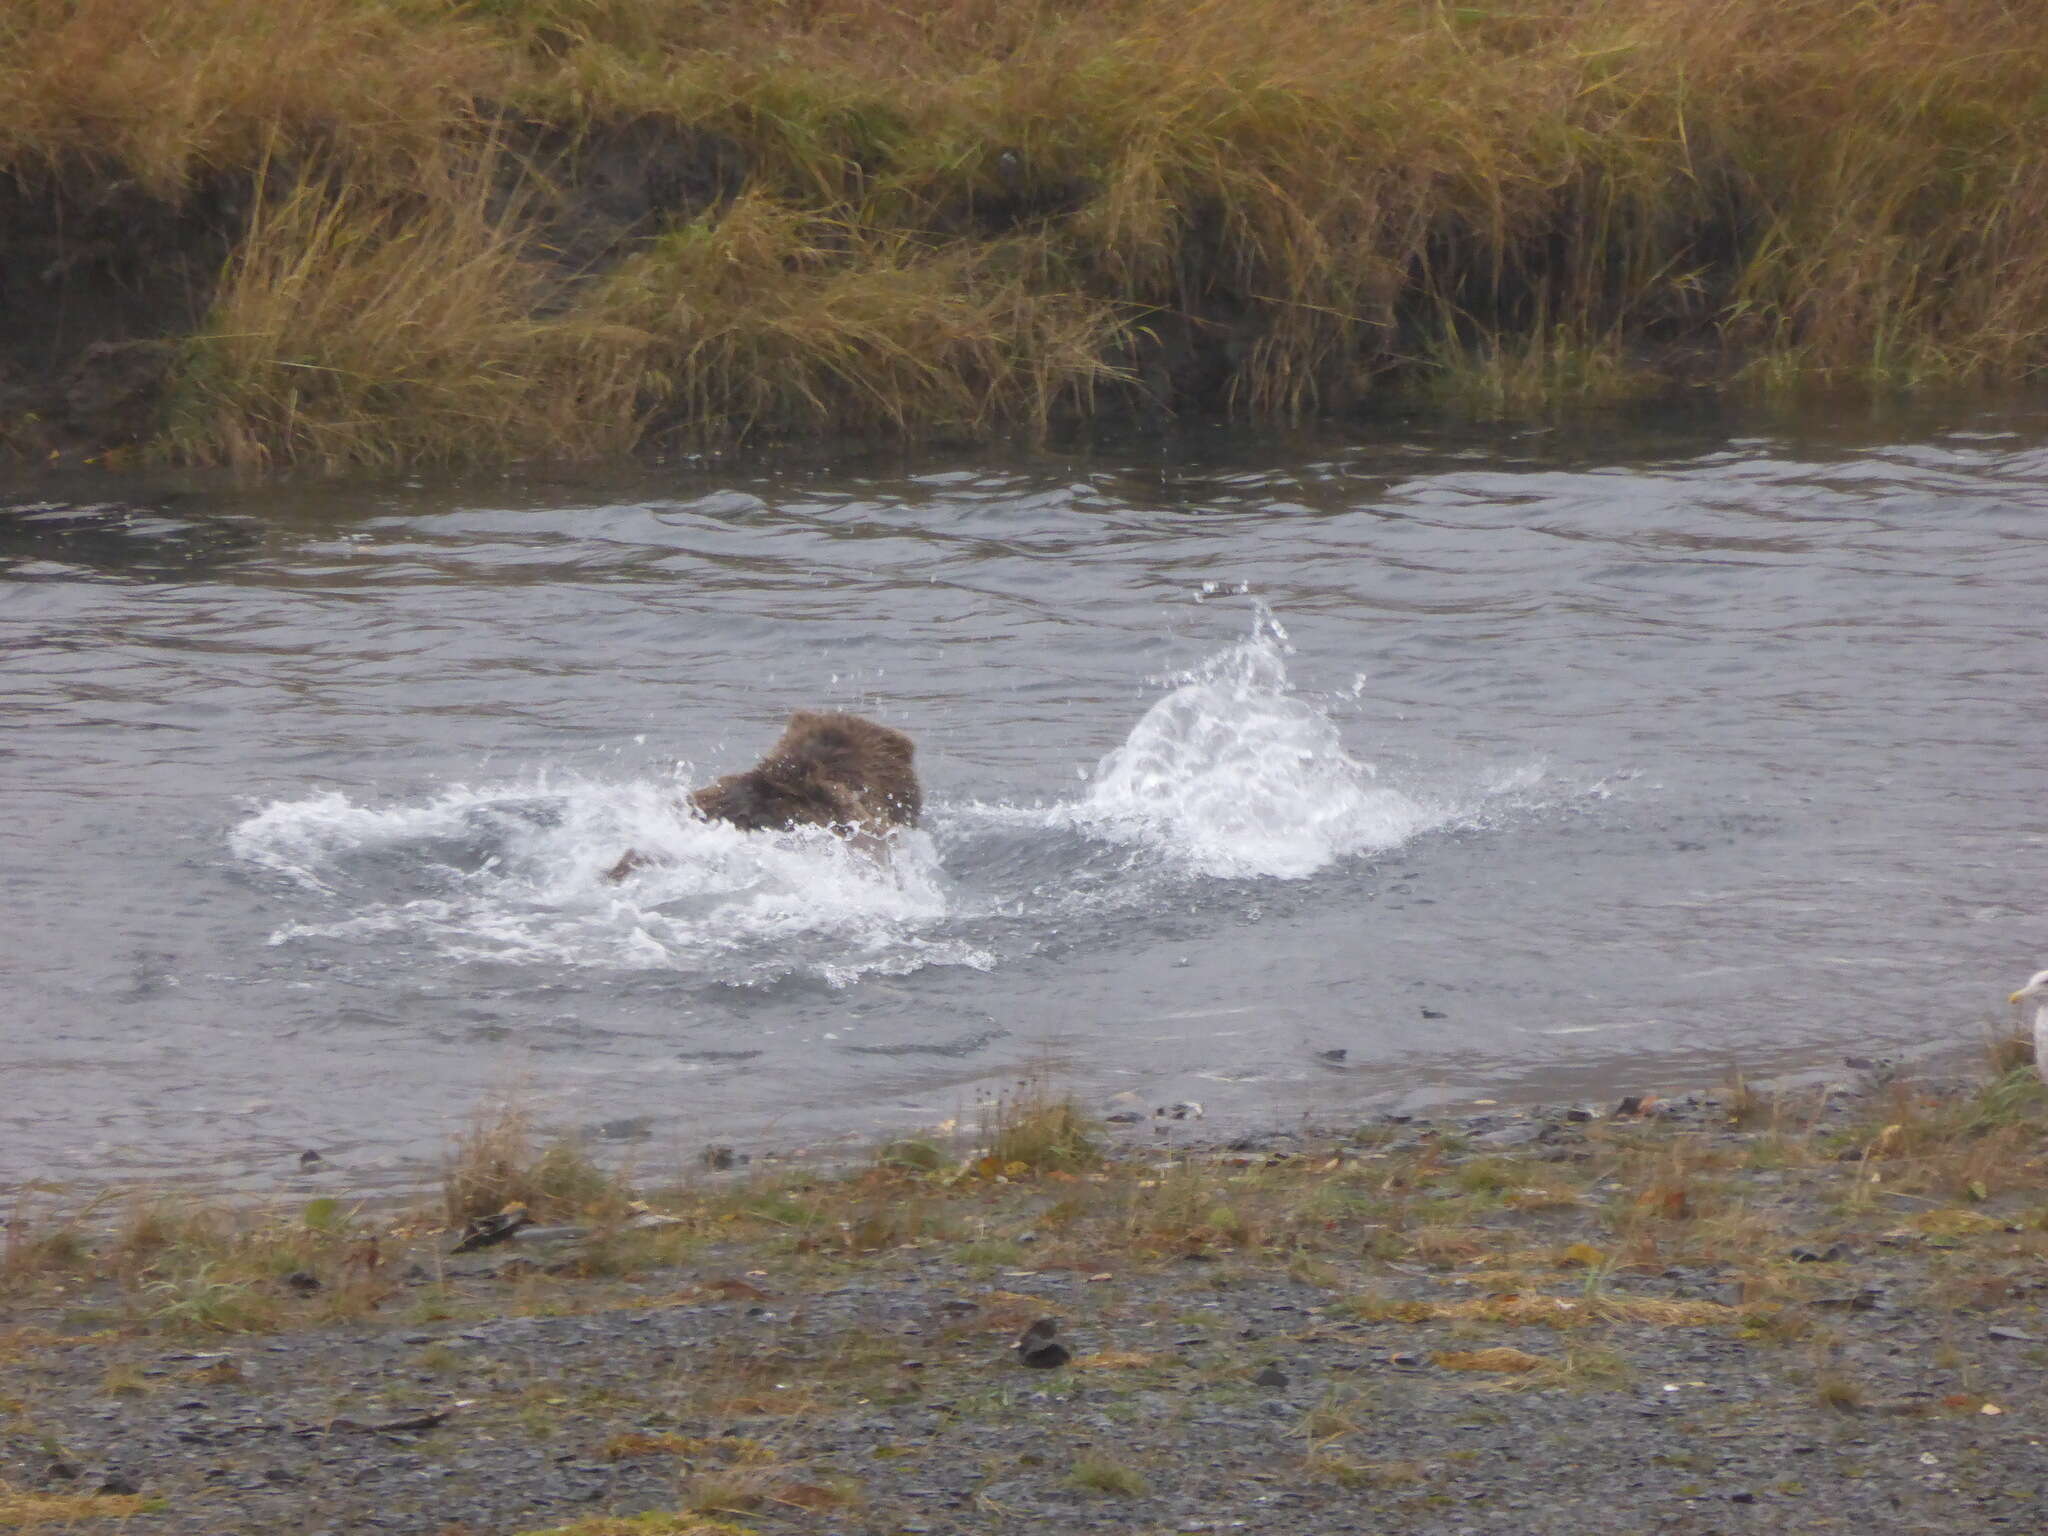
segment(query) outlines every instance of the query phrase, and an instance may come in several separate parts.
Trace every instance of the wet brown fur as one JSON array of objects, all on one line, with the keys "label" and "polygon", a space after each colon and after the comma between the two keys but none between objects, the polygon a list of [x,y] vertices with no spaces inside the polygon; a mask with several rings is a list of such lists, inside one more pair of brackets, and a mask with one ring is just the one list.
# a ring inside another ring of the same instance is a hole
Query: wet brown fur
[{"label": "wet brown fur", "polygon": [[[791,715],[780,739],[754,768],[722,777],[687,796],[692,809],[707,819],[726,821],[746,831],[785,830],[807,825],[826,827],[865,846],[878,847],[881,837],[896,826],[916,826],[923,803],[913,764],[914,745],[906,735],[851,713],[798,711]],[[608,874],[619,881],[648,861],[637,851],[628,851]]]}]

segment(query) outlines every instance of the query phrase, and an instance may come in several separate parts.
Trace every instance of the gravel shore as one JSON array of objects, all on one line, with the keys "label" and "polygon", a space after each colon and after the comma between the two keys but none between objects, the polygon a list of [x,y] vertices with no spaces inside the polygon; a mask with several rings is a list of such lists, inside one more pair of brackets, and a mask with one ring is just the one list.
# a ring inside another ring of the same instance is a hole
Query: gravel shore
[{"label": "gravel shore", "polygon": [[[2018,1071],[1990,1086],[1853,1084],[1774,1110],[1744,1094],[1663,1104],[1550,1109],[1173,1146],[1147,1123],[1119,1131],[1103,1162],[1065,1171],[949,1159],[940,1167],[710,1176],[683,1202],[592,1225],[531,1227],[501,1245],[451,1256],[452,1236],[393,1224],[334,1252],[334,1267],[260,1281],[264,1330],[148,1273],[15,1271],[0,1331],[0,1527],[158,1532],[659,1532],[974,1533],[1009,1529],[1567,1536],[1612,1533],[2039,1531],[2048,1520],[2048,1198],[2040,1086]],[[1056,1344],[1030,1369],[1014,1341],[1042,1319]],[[339,1316],[353,1263],[366,1305]]]}]

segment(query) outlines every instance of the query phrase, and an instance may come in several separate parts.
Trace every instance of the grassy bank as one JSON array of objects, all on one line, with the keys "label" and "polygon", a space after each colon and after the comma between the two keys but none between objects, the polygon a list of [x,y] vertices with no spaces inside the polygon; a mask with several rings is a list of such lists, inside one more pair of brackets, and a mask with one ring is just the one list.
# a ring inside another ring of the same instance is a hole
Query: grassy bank
[{"label": "grassy bank", "polygon": [[[1142,1125],[1121,1147],[1070,1104],[1031,1088],[993,1105],[973,1137],[891,1142],[862,1167],[764,1167],[636,1189],[510,1116],[483,1119],[453,1149],[440,1197],[408,1211],[369,1210],[332,1195],[270,1212],[170,1199],[111,1200],[80,1211],[16,1204],[0,1271],[0,1526],[174,1533],[278,1530],[299,1518],[441,1535],[1047,1529],[1176,1530],[1240,1520],[1288,1536],[1343,1530],[1451,1531],[1505,1500],[1532,1536],[1698,1528],[1733,1498],[1775,1529],[2002,1528],[2036,1518],[2042,1415],[2039,1267],[2048,1239],[2047,1098],[2029,1064],[1966,1085],[1883,1085],[1776,1102],[1735,1083],[1715,1097],[1626,1114],[1509,1114],[1171,1150]],[[457,1249],[464,1225],[514,1207],[539,1223],[492,1247]],[[1034,1370],[1009,1346],[1029,1324],[1072,1346]]]},{"label": "grassy bank", "polygon": [[783,0],[18,0],[0,20],[0,297],[18,339],[0,376],[0,437],[24,453],[123,440],[187,461],[321,464],[615,454],[648,444],[824,430],[979,434],[1079,418],[1198,411],[1275,421],[1402,397],[1495,414],[1690,387],[1879,389],[2017,380],[2048,364],[2048,39],[2034,7],[2003,0],[1589,0],[1453,6],[1429,0]]}]

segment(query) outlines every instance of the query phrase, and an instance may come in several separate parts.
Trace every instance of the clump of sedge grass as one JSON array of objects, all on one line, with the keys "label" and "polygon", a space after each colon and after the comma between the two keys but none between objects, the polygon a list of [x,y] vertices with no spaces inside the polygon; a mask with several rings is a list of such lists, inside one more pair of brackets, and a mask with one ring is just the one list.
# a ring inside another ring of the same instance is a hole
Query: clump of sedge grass
[{"label": "clump of sedge grass", "polygon": [[2037,1071],[2036,1052],[2031,1031],[2016,1030],[1991,1034],[1986,1040],[1984,1052],[1985,1064],[1994,1079],[2002,1079],[2020,1071]]},{"label": "clump of sedge grass", "polygon": [[1126,1464],[1104,1454],[1089,1453],[1077,1458],[1067,1479],[1072,1486],[1092,1492],[1119,1497],[1142,1497],[1150,1492],[1150,1484],[1140,1472]]},{"label": "clump of sedge grass", "polygon": [[1394,1489],[1418,1487],[1428,1481],[1430,1473],[1427,1465],[1419,1461],[1392,1459],[1366,1459],[1324,1450],[1310,1454],[1304,1461],[1302,1472],[1311,1479],[1331,1482],[1348,1489]]},{"label": "clump of sedge grass", "polygon": [[503,1104],[480,1110],[452,1145],[442,1176],[442,1204],[446,1222],[456,1227],[520,1204],[537,1218],[577,1215],[598,1219],[620,1217],[631,1204],[631,1195],[622,1182],[594,1164],[574,1144],[560,1140],[540,1148],[530,1116],[517,1105]]},{"label": "clump of sedge grass", "polygon": [[1866,1395],[1862,1385],[1837,1371],[1827,1371],[1818,1376],[1815,1382],[1815,1396],[1821,1406],[1840,1413],[1855,1413],[1863,1407]]},{"label": "clump of sedge grass", "polygon": [[499,459],[528,453],[567,458],[623,452],[636,440],[643,336],[583,319],[539,317],[556,288],[511,210],[497,205],[487,149],[471,165],[448,155],[420,172],[427,188],[382,197],[332,177],[313,176],[258,206],[221,284],[207,328],[191,340],[169,411],[168,444],[179,458],[248,466],[290,461],[325,466],[419,460]]},{"label": "clump of sedge grass", "polygon": [[2030,1068],[2014,1068],[1968,1092],[1937,1097],[1906,1083],[1895,1085],[1874,1123],[1854,1129],[1845,1150],[1859,1153],[1862,1165],[1881,1172],[1886,1180],[1981,1200],[2003,1185],[2018,1182],[2039,1169],[2039,1133],[2048,1116],[2048,1089]]},{"label": "clump of sedge grass", "polygon": [[1733,1068],[1722,1095],[1723,1105],[1729,1124],[1739,1129],[1752,1130],[1771,1124],[1777,1118],[1778,1106],[1776,1099],[1758,1092],[1739,1068]]},{"label": "clump of sedge grass", "polygon": [[1023,1171],[1042,1173],[1089,1167],[1102,1160],[1093,1123],[1070,1098],[1055,1093],[1043,1078],[1028,1078],[980,1105],[980,1138],[984,1159],[996,1172]]},{"label": "clump of sedge grass", "polygon": [[0,1285],[26,1284],[54,1274],[72,1273],[90,1262],[91,1250],[84,1225],[92,1207],[62,1216],[43,1216],[35,1210],[33,1192],[24,1189],[17,1197],[0,1237]]}]

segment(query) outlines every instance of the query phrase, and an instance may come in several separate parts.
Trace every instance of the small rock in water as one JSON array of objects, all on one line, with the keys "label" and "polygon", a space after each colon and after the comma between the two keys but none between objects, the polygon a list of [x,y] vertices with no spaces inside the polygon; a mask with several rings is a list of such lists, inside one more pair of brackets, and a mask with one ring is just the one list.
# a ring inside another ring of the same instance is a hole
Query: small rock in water
[{"label": "small rock in water", "polygon": [[1427,1020],[1440,1020],[1449,1017],[1447,1013],[1429,1008],[1425,1006],[1420,1009],[1421,1017]]},{"label": "small rock in water", "polygon": [[301,1152],[297,1161],[302,1171],[314,1171],[325,1167],[325,1160],[317,1150],[309,1149]]},{"label": "small rock in water", "polygon": [[1196,1101],[1183,1101],[1155,1109],[1153,1116],[1170,1118],[1174,1120],[1203,1119],[1205,1113],[1202,1104]]},{"label": "small rock in water", "polygon": [[1335,1064],[1341,1064],[1346,1060],[1348,1053],[1347,1048],[1334,1048],[1316,1053],[1318,1060]]},{"label": "small rock in water", "polygon": [[713,1171],[726,1171],[745,1164],[751,1160],[749,1155],[737,1152],[733,1147],[717,1144],[705,1146],[702,1155],[704,1167]]}]

